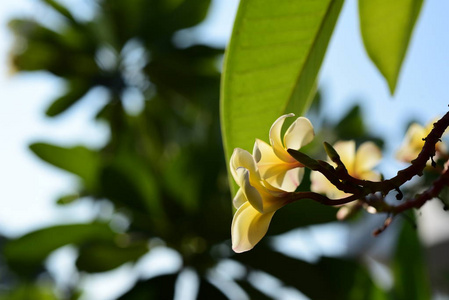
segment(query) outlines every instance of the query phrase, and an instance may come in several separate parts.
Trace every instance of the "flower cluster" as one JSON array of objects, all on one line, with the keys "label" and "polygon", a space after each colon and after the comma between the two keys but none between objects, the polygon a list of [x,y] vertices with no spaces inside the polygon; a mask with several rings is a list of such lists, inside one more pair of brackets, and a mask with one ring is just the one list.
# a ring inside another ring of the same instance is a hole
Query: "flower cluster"
[{"label": "flower cluster", "polygon": [[[300,184],[304,175],[304,166],[289,154],[287,149],[298,150],[312,141],[314,137],[314,132],[312,124],[307,118],[301,117],[297,118],[287,130],[282,140],[281,135],[282,127],[286,118],[294,116],[294,114],[288,114],[282,116],[275,121],[269,132],[270,144],[256,138],[256,140],[252,154],[245,150],[238,148],[234,150],[230,160],[230,168],[233,178],[240,187],[233,200],[234,206],[237,210],[234,216],[231,228],[233,250],[238,253],[250,250],[261,240],[266,233],[274,213],[279,209],[294,200],[292,195]],[[372,171],[380,159],[381,155],[379,148],[372,142],[363,143],[356,152],[354,141],[337,142],[334,147],[341,157],[342,162],[347,166],[348,173],[355,178],[371,180],[380,180],[380,175]],[[317,193],[322,193],[330,197],[342,197],[347,195],[338,189],[319,172],[312,172],[311,179],[312,183],[311,190]]]},{"label": "flower cluster", "polygon": [[[404,140],[400,148],[396,154],[396,158],[401,161],[409,163],[418,156],[423,147],[425,142],[424,138],[430,133],[436,120],[429,123],[425,127],[417,123],[412,123],[408,129],[405,136]],[[446,153],[446,149],[445,144],[439,143],[435,145],[435,151],[436,157],[442,156]]]},{"label": "flower cluster", "polygon": [[270,145],[260,140],[256,140],[252,155],[247,151],[236,147],[230,160],[230,169],[233,177],[240,188],[234,197],[233,204],[237,210],[234,216],[231,228],[232,238],[232,247],[235,252],[243,252],[252,249],[262,238],[266,233],[274,213],[279,209],[291,201],[290,196],[300,184],[304,174],[303,166],[287,153],[287,149],[298,149],[311,142],[314,136],[313,126],[307,118],[300,117],[287,129],[282,141],[281,134],[282,126],[286,118],[295,115],[290,114],[282,116],[275,121],[269,132]]},{"label": "flower cluster", "polygon": [[[381,151],[373,142],[367,142],[360,144],[357,150],[355,141],[339,141],[332,146],[324,142],[325,149],[329,156],[328,162],[313,159],[298,150],[313,140],[314,134],[313,126],[307,118],[301,117],[297,118],[282,137],[281,133],[285,118],[294,116],[293,114],[283,115],[274,122],[269,132],[270,144],[256,139],[252,154],[239,148],[235,149],[230,161],[230,168],[232,175],[240,188],[233,201],[236,210],[231,227],[233,251],[242,252],[252,249],[266,234],[272,218],[276,211],[290,202],[308,198],[326,205],[343,206],[337,214],[337,218],[342,219],[356,209],[362,207],[373,213],[384,212],[390,214],[383,226],[374,233],[377,234],[387,228],[394,216],[410,208],[419,208],[427,201],[438,196],[449,180],[448,161],[436,171],[440,175],[427,190],[398,205],[389,205],[384,198],[389,192],[395,190],[400,201],[403,197],[400,187],[415,176],[421,176],[430,159],[433,167],[437,166],[433,156],[440,160],[448,160],[448,155],[441,140],[449,124],[449,112],[436,122],[424,127],[413,123],[407,133],[402,146],[397,155],[400,160],[412,163],[408,167],[400,171],[397,176],[381,180],[381,175],[373,170],[378,164],[381,158]],[[304,176],[304,167],[311,169],[311,191],[296,191]]]}]

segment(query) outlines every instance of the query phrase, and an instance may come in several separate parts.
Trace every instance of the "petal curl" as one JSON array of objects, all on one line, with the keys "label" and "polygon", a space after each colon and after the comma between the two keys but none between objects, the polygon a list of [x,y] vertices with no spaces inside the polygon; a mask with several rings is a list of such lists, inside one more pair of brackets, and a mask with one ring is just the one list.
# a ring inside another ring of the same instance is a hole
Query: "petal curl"
[{"label": "petal curl", "polygon": [[233,204],[236,209],[237,209],[246,202],[248,201],[245,195],[244,194],[242,189],[240,188],[237,192],[233,199]]},{"label": "petal curl", "polygon": [[269,134],[270,142],[273,148],[274,153],[282,160],[286,162],[291,162],[293,158],[289,155],[284,146],[282,142],[281,135],[282,126],[285,120],[285,118],[294,116],[293,112],[292,114],[287,114],[280,117],[274,122],[270,130]]},{"label": "petal curl", "polygon": [[242,167],[241,167],[236,170],[238,181],[236,180],[237,184],[241,187],[242,192],[244,196],[254,208],[260,212],[263,212],[263,201],[262,197],[257,188],[252,185],[251,186],[250,177],[250,172],[246,169]]},{"label": "petal curl", "polygon": [[311,123],[306,117],[300,117],[295,120],[287,130],[284,136],[284,142],[285,148],[298,150],[303,146],[309,144],[313,139],[315,134],[314,133],[313,125]]},{"label": "petal curl", "polygon": [[244,252],[250,250],[265,236],[272,218],[275,212],[266,213],[262,214],[252,207],[249,203],[244,203],[237,211],[234,216],[231,227],[232,245],[233,250],[237,253]]}]

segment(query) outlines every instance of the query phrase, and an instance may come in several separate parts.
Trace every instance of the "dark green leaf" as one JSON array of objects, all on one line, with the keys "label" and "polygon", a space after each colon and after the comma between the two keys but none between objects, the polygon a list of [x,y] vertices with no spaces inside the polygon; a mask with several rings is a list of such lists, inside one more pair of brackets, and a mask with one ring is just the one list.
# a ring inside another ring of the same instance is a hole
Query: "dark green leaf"
[{"label": "dark green leaf", "polygon": [[100,163],[101,165],[99,154],[96,152],[83,146],[68,147],[64,147],[43,143],[35,143],[30,145],[30,149],[41,159],[55,166],[79,176],[83,179],[88,189],[94,189],[96,184]]},{"label": "dark green leaf", "polygon": [[70,80],[67,90],[63,95],[55,100],[46,111],[47,116],[53,117],[58,115],[64,112],[69,108],[76,102],[82,98],[90,89],[92,87],[90,83],[84,80]]},{"label": "dark green leaf", "polygon": [[134,243],[127,245],[119,246],[116,242],[111,240],[112,241],[93,241],[82,245],[79,250],[79,255],[76,262],[76,265],[79,270],[91,273],[98,272],[103,272],[111,270],[125,263],[131,262],[135,262],[143,255],[149,251],[147,242]]},{"label": "dark green leaf", "polygon": [[212,299],[223,300],[227,300],[230,299],[224,295],[218,288],[213,285],[207,280],[203,278],[201,278],[197,297],[197,300],[208,300]]},{"label": "dark green leaf", "polygon": [[66,245],[71,244],[79,245],[88,241],[97,240],[111,240],[116,235],[106,223],[92,223],[90,224],[80,224],[62,225],[45,228],[32,232],[13,240],[10,240],[5,246],[4,251],[4,255],[9,264],[14,268],[16,272],[25,273],[34,272],[44,261],[50,253],[59,248]]},{"label": "dark green leaf", "polygon": [[355,139],[360,138],[364,136],[366,132],[365,125],[363,120],[363,116],[361,111],[360,106],[356,105],[349,111],[335,127],[337,135],[339,139]]},{"label": "dark green leaf", "polygon": [[245,291],[249,297],[249,299],[266,300],[271,300],[274,298],[269,297],[254,287],[253,285],[246,281],[240,280],[236,282],[245,290]]},{"label": "dark green leaf", "polygon": [[64,205],[72,203],[80,198],[80,194],[69,194],[61,197],[57,200],[57,204],[60,205]]},{"label": "dark green leaf", "polygon": [[318,263],[314,264],[291,258],[279,253],[271,251],[262,244],[257,246],[252,250],[246,253],[235,255],[234,259],[246,264],[252,268],[266,272],[276,277],[286,284],[296,288],[307,296],[312,299],[339,299],[344,300],[377,299],[372,296],[380,290],[374,285],[367,272],[355,261],[332,258],[322,257]]},{"label": "dark green leaf", "polygon": [[47,4],[60,14],[66,18],[74,23],[77,23],[75,19],[68,9],[57,1],[53,0],[41,0]]},{"label": "dark green leaf", "polygon": [[175,292],[175,285],[178,275],[179,274],[170,274],[156,277],[143,281],[138,282],[127,292],[117,299],[118,300],[173,300]]},{"label": "dark green leaf", "polygon": [[426,265],[424,257],[423,249],[418,237],[417,231],[411,224],[404,222],[402,227],[394,257],[393,266],[394,283],[393,294],[395,300],[406,300],[431,299],[431,294],[429,274]]},{"label": "dark green leaf", "polygon": [[336,219],[336,214],[337,210],[333,207],[323,205],[307,199],[304,199],[288,205],[277,211],[273,218],[268,231],[268,234],[273,235],[284,233],[295,228],[316,224],[320,224],[335,221]]}]

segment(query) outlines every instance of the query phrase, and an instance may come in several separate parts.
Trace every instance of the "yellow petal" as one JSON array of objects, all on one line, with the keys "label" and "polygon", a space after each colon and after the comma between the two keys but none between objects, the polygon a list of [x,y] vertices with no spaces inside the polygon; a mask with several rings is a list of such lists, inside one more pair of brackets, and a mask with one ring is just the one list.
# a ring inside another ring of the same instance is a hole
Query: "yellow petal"
[{"label": "yellow petal", "polygon": [[[267,172],[270,172],[270,169],[275,168],[280,165],[287,164],[283,160],[279,159],[277,155],[274,153],[273,148],[262,140],[256,139],[255,146],[253,151],[253,155],[256,159],[258,168],[262,179],[267,177]],[[274,174],[268,175],[268,176],[272,176]]]},{"label": "yellow petal", "polygon": [[359,174],[359,179],[374,181],[379,181],[381,179],[381,175],[377,172],[373,171],[366,171],[364,172]]},{"label": "yellow petal", "polygon": [[244,203],[237,211],[234,216],[231,227],[232,245],[233,250],[238,253],[244,252],[252,249],[263,237],[266,233],[274,213],[275,212],[261,214],[248,203]]},{"label": "yellow petal", "polygon": [[233,204],[236,209],[237,209],[246,202],[247,202],[247,199],[243,192],[241,188],[237,191],[237,192],[235,196],[234,195]]},{"label": "yellow petal", "polygon": [[365,142],[359,147],[356,153],[355,162],[355,172],[359,177],[361,179],[367,179],[365,178],[361,178],[360,175],[365,172],[372,170],[379,162],[381,160],[382,154],[379,148],[372,142]]},{"label": "yellow petal", "polygon": [[301,182],[304,174],[304,168],[298,167],[293,169],[283,168],[277,173],[273,176],[266,179],[271,185],[277,188],[287,192],[294,192]]},{"label": "yellow petal", "polygon": [[328,197],[334,199],[341,198],[347,195],[347,194],[343,192],[338,189],[323,175],[319,172],[315,171],[311,171],[311,191],[318,193],[324,194]]},{"label": "yellow petal", "polygon": [[414,122],[409,128],[406,133],[404,140],[401,146],[396,155],[397,159],[405,162],[409,162],[417,157],[422,148],[424,144],[423,138],[427,135],[426,130],[420,125]]},{"label": "yellow petal", "polygon": [[282,126],[285,120],[285,118],[290,117],[295,115],[291,113],[291,114],[284,115],[278,118],[273,124],[269,132],[270,142],[273,148],[274,153],[282,160],[286,162],[291,162],[293,159],[288,153],[284,147],[283,142],[282,144],[281,134]]},{"label": "yellow petal", "polygon": [[334,148],[337,152],[339,155],[341,160],[346,167],[350,175],[354,175],[355,171],[354,169],[355,153],[355,141],[351,140],[349,141],[340,141],[334,144]]},{"label": "yellow petal", "polygon": [[291,124],[291,125],[286,132],[284,136],[284,142],[285,148],[299,150],[302,146],[306,145],[312,141],[314,137],[314,131],[313,127],[311,123],[308,119],[303,117],[299,117],[295,122]]}]

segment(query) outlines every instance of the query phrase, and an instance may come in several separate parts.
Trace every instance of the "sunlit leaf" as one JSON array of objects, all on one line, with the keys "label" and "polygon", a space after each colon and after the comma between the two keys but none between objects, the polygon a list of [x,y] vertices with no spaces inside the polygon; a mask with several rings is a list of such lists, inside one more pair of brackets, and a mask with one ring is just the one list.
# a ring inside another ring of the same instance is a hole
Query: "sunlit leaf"
[{"label": "sunlit leaf", "polygon": [[238,147],[248,150],[252,149],[255,138],[266,139],[271,125],[279,116],[287,111],[301,115],[305,113],[313,96],[317,76],[331,35],[342,5],[343,0],[294,1],[242,0],[238,10],[230,43],[226,53],[221,91],[221,120],[226,159],[229,159],[234,148]]},{"label": "sunlit leaf", "polygon": [[371,59],[387,81],[391,94],[394,93],[396,86],[402,63],[404,59],[414,26],[419,14],[423,0],[397,0],[393,1],[385,0],[359,0],[359,8],[361,32],[366,50]]},{"label": "sunlit leaf", "polygon": [[402,228],[394,256],[393,265],[394,286],[393,291],[394,299],[401,300],[405,300],[432,299],[431,294],[429,272],[427,269],[422,246],[419,240],[417,230],[410,224],[406,222],[402,226]]}]

